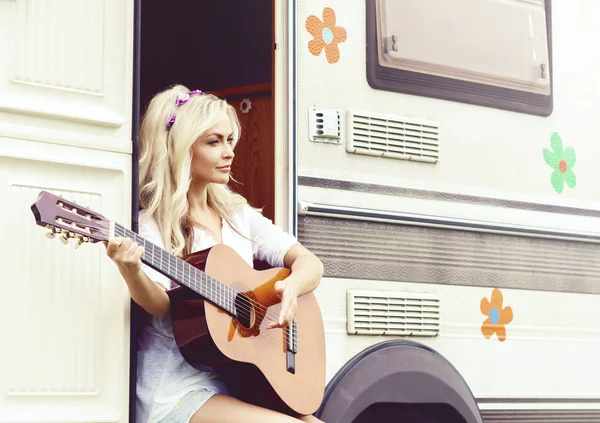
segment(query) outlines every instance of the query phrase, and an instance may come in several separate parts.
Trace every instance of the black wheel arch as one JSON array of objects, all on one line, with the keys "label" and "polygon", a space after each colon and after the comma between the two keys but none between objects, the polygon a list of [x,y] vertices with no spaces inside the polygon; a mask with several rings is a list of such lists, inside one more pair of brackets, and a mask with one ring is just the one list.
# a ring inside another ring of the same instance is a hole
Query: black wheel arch
[{"label": "black wheel arch", "polygon": [[453,365],[443,356],[428,346],[413,341],[403,340],[390,340],[370,346],[348,361],[328,383],[321,406],[314,415],[328,423],[352,423],[365,410],[372,405],[380,403],[417,404],[424,406],[434,404],[452,407],[466,423],[483,423],[482,418],[472,392],[463,378]]}]

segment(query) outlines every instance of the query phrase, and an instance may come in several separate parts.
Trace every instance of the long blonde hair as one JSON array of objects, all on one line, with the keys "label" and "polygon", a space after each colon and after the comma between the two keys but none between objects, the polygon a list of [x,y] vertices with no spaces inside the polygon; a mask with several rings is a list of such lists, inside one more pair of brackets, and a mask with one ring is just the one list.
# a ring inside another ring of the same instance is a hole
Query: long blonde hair
[{"label": "long blonde hair", "polygon": [[[214,125],[221,111],[225,111],[229,117],[233,133],[233,146],[237,144],[240,134],[240,125],[234,108],[225,101],[211,94],[192,95],[186,103],[178,107],[176,101],[178,94],[187,94],[191,91],[183,85],[175,85],[155,95],[149,104],[141,124],[140,137],[139,186],[140,207],[146,210],[146,215],[154,217],[158,225],[167,251],[178,256],[189,254],[193,240],[193,227],[189,214],[187,195],[192,179],[191,165],[192,157],[191,148],[195,141]],[[207,201],[220,217],[233,226],[233,216],[247,201],[241,196],[234,193],[225,185],[210,183],[207,189]],[[175,122],[167,130],[167,120],[170,115],[175,116]]]}]

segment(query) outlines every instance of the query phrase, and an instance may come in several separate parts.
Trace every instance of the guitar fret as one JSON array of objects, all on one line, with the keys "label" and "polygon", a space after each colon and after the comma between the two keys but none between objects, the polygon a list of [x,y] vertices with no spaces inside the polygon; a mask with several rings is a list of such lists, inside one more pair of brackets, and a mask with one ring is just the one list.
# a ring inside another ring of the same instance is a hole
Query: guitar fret
[{"label": "guitar fret", "polygon": [[228,309],[232,309],[231,304],[231,297],[229,292],[227,293],[229,294],[226,299]]},{"label": "guitar fret", "polygon": [[217,297],[218,297],[220,303],[224,305],[222,306],[225,307],[226,306],[224,302],[223,293],[223,286],[222,284],[216,286]]},{"label": "guitar fret", "polygon": [[204,293],[206,297],[212,297],[212,286],[209,285],[205,280],[205,276],[202,274],[196,276],[200,279],[201,285],[204,289]]},{"label": "guitar fret", "polygon": [[195,290],[205,297],[207,296],[206,294],[206,290],[204,284],[200,283],[198,283],[198,278],[202,276],[198,274],[197,269],[192,266],[191,265],[189,270],[190,276],[190,280],[193,281],[193,289]]},{"label": "guitar fret", "polygon": [[185,267],[185,262],[180,260],[175,263],[178,265],[178,271],[181,276],[180,275],[181,279],[182,280],[186,282],[189,283],[189,280],[186,280],[184,274],[184,270],[186,266]]},{"label": "guitar fret", "polygon": [[190,276],[190,280],[193,281],[193,289],[195,290],[205,297],[207,297],[206,292],[205,285],[197,280],[202,276],[198,274],[197,269],[191,266],[189,270]]},{"label": "guitar fret", "polygon": [[175,280],[177,280],[177,276],[176,273],[173,268],[174,267],[173,265],[171,256],[165,256],[163,252],[161,255],[163,255],[165,259],[164,261],[166,262],[169,270],[174,277]]},{"label": "guitar fret", "polygon": [[[152,250],[151,255],[151,259],[150,259],[152,264],[154,265],[154,254],[155,256],[154,248],[154,244],[150,243],[151,249]],[[146,243],[144,240],[144,247],[146,250]]]},{"label": "guitar fret", "polygon": [[223,285],[221,285],[218,287],[219,299],[222,305],[223,303],[224,305],[224,300]]},{"label": "guitar fret", "polygon": [[199,284],[199,290],[201,291],[201,295],[206,296],[204,297],[209,297],[208,293],[207,288],[202,279],[203,279],[203,275],[197,273],[196,269],[193,270],[194,274],[193,278],[195,284]]},{"label": "guitar fret", "polygon": [[[188,278],[187,279],[188,284],[194,283],[192,289],[197,290],[196,283],[196,281],[191,277],[190,273],[189,266],[185,266],[184,269],[183,273],[184,275],[184,279]],[[187,271],[187,276],[186,273],[186,269]]]},{"label": "guitar fret", "polygon": [[200,273],[195,269],[194,270],[194,279],[200,286],[200,288],[202,292],[205,297],[210,297],[209,287],[204,280],[204,275]]}]

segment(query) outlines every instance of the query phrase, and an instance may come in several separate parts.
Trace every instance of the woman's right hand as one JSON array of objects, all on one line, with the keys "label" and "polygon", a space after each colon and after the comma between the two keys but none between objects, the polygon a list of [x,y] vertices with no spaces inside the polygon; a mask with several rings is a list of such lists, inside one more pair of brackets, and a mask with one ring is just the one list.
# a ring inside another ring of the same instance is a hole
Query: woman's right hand
[{"label": "woman's right hand", "polygon": [[128,238],[117,237],[106,243],[107,255],[115,262],[128,287],[132,299],[145,310],[152,315],[157,316],[162,316],[169,311],[170,304],[170,300],[164,288],[160,284],[153,281],[146,275],[142,269],[142,263],[141,258],[144,248],[139,245]]},{"label": "woman's right hand", "polygon": [[116,263],[121,273],[130,274],[135,274],[141,271],[142,267],[141,256],[143,253],[144,249],[135,242],[128,238],[116,237],[106,244],[107,255]]}]

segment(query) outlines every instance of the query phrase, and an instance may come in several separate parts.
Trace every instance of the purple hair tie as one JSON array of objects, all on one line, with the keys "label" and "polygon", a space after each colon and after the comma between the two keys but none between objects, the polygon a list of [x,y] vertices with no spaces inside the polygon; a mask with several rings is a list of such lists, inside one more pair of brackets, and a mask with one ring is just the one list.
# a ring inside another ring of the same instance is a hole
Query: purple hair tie
[{"label": "purple hair tie", "polygon": [[[197,95],[206,94],[201,90],[194,90],[187,93],[178,93],[175,102],[177,108],[178,108],[187,103],[192,95]],[[176,119],[175,115],[172,113],[167,116],[166,123],[166,130],[169,131]]]},{"label": "purple hair tie", "polygon": [[179,107],[184,104],[189,100],[190,96],[190,94],[186,93],[178,93],[175,102],[177,107]]},{"label": "purple hair tie", "polygon": [[174,124],[175,120],[175,115],[173,114],[169,114],[166,121],[166,127],[167,131],[170,130],[171,126]]}]

